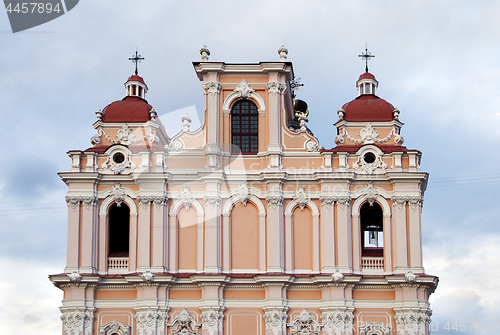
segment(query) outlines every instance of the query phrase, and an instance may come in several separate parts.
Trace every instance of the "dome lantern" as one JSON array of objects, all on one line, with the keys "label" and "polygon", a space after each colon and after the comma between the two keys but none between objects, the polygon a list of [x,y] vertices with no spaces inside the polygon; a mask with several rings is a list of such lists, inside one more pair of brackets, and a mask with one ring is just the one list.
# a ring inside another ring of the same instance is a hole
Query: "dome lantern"
[{"label": "dome lantern", "polygon": [[125,84],[126,90],[126,96],[131,96],[138,97],[144,99],[146,94],[148,90],[148,88],[143,78],[137,75],[133,75],[131,76],[130,76]]},{"label": "dome lantern", "polygon": [[375,78],[375,76],[368,72],[366,72],[361,75],[356,83],[357,88],[358,90],[358,94],[359,96],[364,95],[376,95],[376,93],[378,86],[378,82]]}]

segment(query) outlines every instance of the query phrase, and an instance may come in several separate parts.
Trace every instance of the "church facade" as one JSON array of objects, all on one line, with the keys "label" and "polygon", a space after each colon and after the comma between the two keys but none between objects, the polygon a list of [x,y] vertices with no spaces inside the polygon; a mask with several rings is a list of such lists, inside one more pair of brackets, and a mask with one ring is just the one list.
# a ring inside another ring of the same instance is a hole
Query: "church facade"
[{"label": "church facade", "polygon": [[378,80],[366,70],[357,80],[358,97],[342,106],[337,112],[335,148],[323,148],[307,126],[309,110],[305,102],[295,98],[296,82],[292,64],[287,61],[287,50],[282,46],[279,61],[250,64],[233,64],[209,61],[209,49],[201,48],[202,61],[193,64],[205,96],[204,120],[200,128],[192,131],[188,114],[182,118],[183,130],[177,134],[167,134],[153,107],[145,100],[148,87],[136,71],[125,83],[126,97],[97,111],[91,148],[68,151],[71,161],[70,171],[59,174],[68,187],[68,224],[67,263],[63,273],[50,276],[50,280],[64,292],[61,310],[62,333],[67,335],[254,334],[280,335],[291,334],[366,335],[373,334],[428,335],[431,311],[428,300],[438,283],[438,277],[425,274],[422,257],[421,209],[429,174],[420,171],[421,152],[404,147],[398,109],[377,96]]}]

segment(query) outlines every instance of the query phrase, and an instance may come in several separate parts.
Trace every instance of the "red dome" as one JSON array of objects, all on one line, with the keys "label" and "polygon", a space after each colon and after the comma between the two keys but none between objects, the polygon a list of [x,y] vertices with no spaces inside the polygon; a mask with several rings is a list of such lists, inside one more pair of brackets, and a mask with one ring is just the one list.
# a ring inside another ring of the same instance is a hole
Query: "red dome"
[{"label": "red dome", "polygon": [[368,72],[364,72],[366,73],[361,74],[358,80],[358,81],[364,79],[371,79],[376,81],[376,79],[374,75]]},{"label": "red dome", "polygon": [[394,119],[393,115],[394,107],[393,105],[382,99],[370,94],[371,95],[362,95],[350,102],[343,105],[342,108],[345,112],[344,116],[344,120],[349,121],[390,121]]},{"label": "red dome", "polygon": [[104,122],[147,122],[150,118],[149,112],[153,107],[147,103],[147,101],[141,98],[132,96],[126,96],[123,100],[114,102],[105,107],[102,112],[103,113],[102,120]]},{"label": "red dome", "polygon": [[147,86],[143,78],[137,75],[133,75],[128,78],[127,82],[132,81],[136,81],[140,82],[145,85],[146,85],[147,88]]}]

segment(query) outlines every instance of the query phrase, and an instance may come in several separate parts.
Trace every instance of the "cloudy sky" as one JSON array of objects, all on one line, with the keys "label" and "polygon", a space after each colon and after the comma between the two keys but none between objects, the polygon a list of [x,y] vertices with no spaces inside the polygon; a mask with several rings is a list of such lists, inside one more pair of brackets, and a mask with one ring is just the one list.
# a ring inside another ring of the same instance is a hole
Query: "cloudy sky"
[{"label": "cloudy sky", "polygon": [[[422,170],[431,173],[423,210],[424,264],[428,273],[440,276],[439,288],[431,298],[435,333],[499,334],[490,328],[500,319],[500,293],[497,282],[500,275],[500,231],[497,197],[500,181],[500,42],[500,2],[443,0],[347,1],[180,1],[82,0],[72,11],[53,21],[27,31],[12,34],[6,13],[0,14],[0,124],[2,141],[0,169],[0,334],[57,334],[62,332],[58,309],[62,295],[47,279],[48,274],[61,272],[65,266],[66,231],[65,186],[55,173],[69,169],[68,149],[87,149],[94,131],[95,111],[124,96],[123,83],[134,70],[128,59],[137,49],[146,59],[139,68],[149,87],[148,100],[161,115],[185,108],[203,111],[203,95],[191,62],[200,60],[199,49],[205,44],[210,48],[212,61],[241,62],[277,61],[277,49],[283,44],[287,47],[295,72],[305,85],[298,97],[308,102],[310,111],[309,126],[325,147],[334,147],[334,126],[337,108],[356,97],[355,82],[365,68],[358,56],[366,45],[376,57],[370,63],[370,70],[380,82],[379,95],[400,108],[406,147],[423,151]],[[446,322],[451,328],[456,320],[467,322],[467,332],[445,331]],[[172,121],[182,126],[176,115]]]}]

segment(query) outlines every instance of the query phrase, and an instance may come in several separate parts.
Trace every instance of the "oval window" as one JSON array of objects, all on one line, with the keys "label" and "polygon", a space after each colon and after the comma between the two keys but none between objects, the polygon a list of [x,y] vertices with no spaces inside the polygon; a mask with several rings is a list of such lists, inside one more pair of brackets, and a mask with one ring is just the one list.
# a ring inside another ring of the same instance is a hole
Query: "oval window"
[{"label": "oval window", "polygon": [[366,153],[363,158],[366,163],[369,164],[374,163],[376,158],[374,154],[370,152],[368,153]]},{"label": "oval window", "polygon": [[113,157],[113,161],[118,164],[123,163],[125,159],[125,156],[121,153],[116,153]]}]

